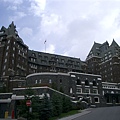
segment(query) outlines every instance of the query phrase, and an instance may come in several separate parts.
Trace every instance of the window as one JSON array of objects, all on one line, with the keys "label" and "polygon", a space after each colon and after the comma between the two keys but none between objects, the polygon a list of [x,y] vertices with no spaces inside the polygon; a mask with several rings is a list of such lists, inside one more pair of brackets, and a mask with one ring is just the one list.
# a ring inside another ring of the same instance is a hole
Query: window
[{"label": "window", "polygon": [[77,79],[77,85],[81,85],[81,83],[80,79]]},{"label": "window", "polygon": [[104,58],[107,59],[107,57]]},{"label": "window", "polygon": [[7,51],[9,48],[9,46],[7,46]]},{"label": "window", "polygon": [[86,89],[85,87],[85,93],[90,93],[90,89]]},{"label": "window", "polygon": [[50,78],[49,83],[52,83],[52,80]]},{"label": "window", "polygon": [[5,74],[5,72],[3,72],[3,77]]},{"label": "window", "polygon": [[15,47],[13,47],[13,50],[15,50]]},{"label": "window", "polygon": [[18,87],[21,87],[22,85],[22,83],[20,81],[18,84]]},{"label": "window", "polygon": [[35,57],[36,57],[35,53],[32,53],[32,56]]},{"label": "window", "polygon": [[87,85],[89,85],[89,81],[87,80],[85,80],[85,85],[89,86]]},{"label": "window", "polygon": [[3,69],[5,70],[6,68],[6,64]]},{"label": "window", "polygon": [[111,55],[110,53],[109,57],[113,56]]},{"label": "window", "polygon": [[41,83],[41,80],[39,80],[39,83]]},{"label": "window", "polygon": [[98,97],[94,97],[94,99],[95,103],[99,103],[99,98]]},{"label": "window", "polygon": [[48,60],[48,57],[46,56],[43,57],[45,58],[43,59]]},{"label": "window", "polygon": [[38,82],[38,80],[36,80],[35,83],[36,85]]},{"label": "window", "polygon": [[70,93],[73,93],[73,89],[71,87],[70,89]]},{"label": "window", "polygon": [[93,82],[93,86],[96,86],[97,84],[95,80]]},{"label": "window", "polygon": [[98,90],[97,89],[93,89],[93,93],[96,94],[98,94]]},{"label": "window", "polygon": [[10,43],[10,40],[8,40],[8,43]]},{"label": "window", "polygon": [[60,83],[62,83],[62,79],[60,79]]},{"label": "window", "polygon": [[14,60],[12,60],[12,64],[14,64]]},{"label": "window", "polygon": [[7,61],[7,59],[5,59],[5,64]]},{"label": "window", "polygon": [[8,56],[8,52],[6,52],[6,56]]},{"label": "window", "polygon": [[76,91],[78,93],[82,93],[82,88],[77,88]]}]

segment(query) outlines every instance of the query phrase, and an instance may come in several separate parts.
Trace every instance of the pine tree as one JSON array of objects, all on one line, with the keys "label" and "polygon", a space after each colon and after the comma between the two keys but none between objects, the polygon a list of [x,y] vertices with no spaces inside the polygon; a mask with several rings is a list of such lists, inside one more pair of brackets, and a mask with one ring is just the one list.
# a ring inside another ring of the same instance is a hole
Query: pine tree
[{"label": "pine tree", "polygon": [[39,113],[40,111],[39,115],[40,113],[40,120],[49,120],[49,119],[51,116],[52,111],[52,107],[51,103],[50,98],[48,98],[47,94],[44,94],[44,99],[43,97],[41,104],[40,109]]},{"label": "pine tree", "polygon": [[72,103],[70,99],[71,98],[66,97],[65,95],[63,98],[63,113],[65,113],[71,110],[72,108]]},{"label": "pine tree", "polygon": [[[23,117],[28,119],[29,120],[37,119],[35,120],[39,119],[39,107],[41,103],[40,102],[40,98],[33,93],[35,92],[31,89],[30,88],[26,89],[24,94],[25,98],[25,100],[21,101],[21,103],[18,107],[18,112],[19,110],[18,115],[21,117]],[[27,100],[31,100],[31,106],[27,106],[26,103]],[[32,111],[30,113],[30,109],[31,107]]]},{"label": "pine tree", "polygon": [[52,97],[52,112],[53,116],[59,116],[62,112],[62,97],[60,95],[56,94],[55,93]]}]

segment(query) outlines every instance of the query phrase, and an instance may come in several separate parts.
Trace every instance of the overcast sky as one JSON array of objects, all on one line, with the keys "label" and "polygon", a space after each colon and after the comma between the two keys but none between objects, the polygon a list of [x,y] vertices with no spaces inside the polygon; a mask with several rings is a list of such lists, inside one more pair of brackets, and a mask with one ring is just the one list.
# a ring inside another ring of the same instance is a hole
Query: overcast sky
[{"label": "overcast sky", "polygon": [[120,0],[0,0],[0,27],[3,26],[8,27],[9,24],[13,21],[17,28],[20,37],[23,39],[24,43],[28,45],[30,49],[44,52],[45,50],[45,46],[44,42],[46,39],[46,52],[80,58],[81,60],[85,60],[85,59],[94,43],[94,41],[101,44],[107,41],[108,41],[110,45],[113,39],[114,38],[116,42],[120,45]]}]

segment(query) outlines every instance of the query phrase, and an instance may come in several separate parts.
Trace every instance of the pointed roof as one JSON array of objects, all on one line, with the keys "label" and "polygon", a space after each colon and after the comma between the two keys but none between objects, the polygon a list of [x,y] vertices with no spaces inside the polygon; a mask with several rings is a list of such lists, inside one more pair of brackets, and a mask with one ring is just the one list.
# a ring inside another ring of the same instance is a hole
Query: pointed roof
[{"label": "pointed roof", "polygon": [[12,22],[9,26],[8,28],[5,28],[3,25],[0,31],[4,33],[0,35],[3,36],[1,35],[11,36],[12,35],[13,36],[20,42],[23,44],[24,44],[23,40],[20,38],[16,29],[16,25],[15,27],[13,20]]},{"label": "pointed roof", "polygon": [[119,46],[114,39],[113,40],[110,46],[119,47]]},{"label": "pointed roof", "polygon": [[101,45],[100,43],[96,43],[94,40],[94,43],[87,57],[87,59],[91,57],[92,56],[96,56],[100,57],[100,53],[99,55],[100,52],[100,49],[99,49]]}]

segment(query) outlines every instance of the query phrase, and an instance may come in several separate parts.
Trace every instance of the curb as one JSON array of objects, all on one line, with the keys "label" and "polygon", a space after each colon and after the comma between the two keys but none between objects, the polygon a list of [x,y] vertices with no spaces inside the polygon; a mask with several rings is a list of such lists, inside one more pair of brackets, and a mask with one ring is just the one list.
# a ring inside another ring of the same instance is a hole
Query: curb
[{"label": "curb", "polygon": [[57,120],[73,120],[78,117],[88,114],[91,112],[91,107],[90,109],[86,109],[81,111],[81,113],[77,113],[77,114],[66,117],[59,119]]}]

